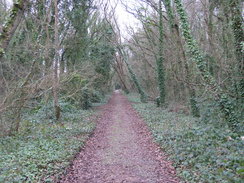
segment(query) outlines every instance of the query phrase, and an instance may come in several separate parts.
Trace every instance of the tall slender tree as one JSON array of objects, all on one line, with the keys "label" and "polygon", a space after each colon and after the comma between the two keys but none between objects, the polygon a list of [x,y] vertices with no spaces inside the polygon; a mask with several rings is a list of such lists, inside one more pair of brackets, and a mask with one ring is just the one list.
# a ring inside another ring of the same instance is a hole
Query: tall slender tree
[{"label": "tall slender tree", "polygon": [[163,106],[165,103],[166,92],[165,91],[165,73],[164,64],[163,66],[164,61],[163,50],[164,52],[163,46],[164,42],[163,44],[163,23],[162,6],[162,2],[163,1],[159,0],[159,6],[158,10],[159,16],[159,27],[158,25],[159,35],[158,51],[157,66],[157,74],[158,80],[159,94],[159,106]]},{"label": "tall slender tree", "polygon": [[21,21],[23,17],[27,4],[27,0],[17,0],[13,5],[13,6],[10,12],[10,16],[7,20],[2,29],[2,31],[0,34],[0,60],[1,62],[1,58],[6,50],[9,44],[9,43],[13,36]]},{"label": "tall slender tree", "polygon": [[60,116],[60,112],[61,112],[58,99],[59,91],[58,92],[59,86],[59,78],[58,74],[60,69],[59,66],[59,30],[58,22],[59,24],[58,6],[58,1],[56,0],[53,1],[54,5],[55,15],[54,32],[54,38],[55,56],[53,62],[53,93],[54,107],[56,120],[59,120]]},{"label": "tall slender tree", "polygon": [[127,60],[128,60],[128,53],[126,53],[126,52],[123,48],[119,47],[118,50],[119,48],[119,52],[123,57],[123,59],[126,65],[128,70],[131,77],[131,79],[134,83],[140,95],[141,102],[146,102],[147,100],[147,95],[143,89],[136,75],[129,64]]},{"label": "tall slender tree", "polygon": [[[200,113],[199,108],[197,104],[195,87],[190,85],[191,81],[191,75],[188,62],[186,56],[186,55],[182,42],[180,34],[178,29],[179,27],[177,23],[176,22],[174,13],[172,8],[171,1],[172,0],[164,0],[164,3],[169,20],[170,30],[171,30],[173,35],[172,37],[176,39],[175,40],[179,49],[177,51],[181,53],[183,59],[183,63],[186,74],[186,79],[185,77],[186,83],[186,84],[189,94],[189,99],[191,108],[191,112],[193,116],[198,117],[200,116]],[[179,57],[178,59],[180,59]]]},{"label": "tall slender tree", "polygon": [[242,4],[240,0],[229,0],[230,9],[231,13],[232,23],[232,28],[234,35],[235,42],[235,46],[236,58],[238,62],[238,77],[240,77],[239,82],[239,90],[242,98],[244,98],[244,59],[243,54],[244,38],[243,23],[242,8]]},{"label": "tall slender tree", "polygon": [[229,122],[229,126],[233,128],[235,128],[237,121],[236,117],[234,114],[234,108],[232,103],[227,93],[223,91],[223,90],[218,84],[214,77],[211,74],[207,68],[207,65],[203,55],[197,44],[197,43],[192,34],[190,28],[186,12],[181,1],[182,0],[174,0],[180,20],[181,24],[182,33],[185,39],[187,48],[193,59],[204,80],[206,85],[208,86],[212,93],[214,97],[219,104],[221,110],[224,115],[225,119]]}]

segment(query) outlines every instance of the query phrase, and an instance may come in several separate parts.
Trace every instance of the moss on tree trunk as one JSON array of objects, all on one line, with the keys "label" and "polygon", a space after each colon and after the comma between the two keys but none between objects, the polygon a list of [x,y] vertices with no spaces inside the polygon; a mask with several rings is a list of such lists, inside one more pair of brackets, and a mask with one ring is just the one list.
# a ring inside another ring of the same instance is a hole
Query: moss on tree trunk
[{"label": "moss on tree trunk", "polygon": [[165,0],[164,3],[166,9],[167,15],[169,19],[170,28],[172,31],[174,35],[175,33],[176,38],[175,38],[177,43],[179,46],[179,52],[183,53],[182,54],[184,64],[183,66],[185,70],[186,74],[186,78],[185,79],[187,83],[187,87],[189,94],[189,100],[191,108],[191,112],[194,117],[200,117],[200,112],[199,108],[197,104],[196,96],[196,92],[194,87],[190,86],[191,77],[191,73],[190,72],[189,67],[183,46],[180,36],[178,28],[178,25],[175,24],[175,20],[174,16],[175,16],[171,7],[171,1],[169,0]]},{"label": "moss on tree trunk", "polygon": [[206,85],[208,85],[208,86],[219,105],[221,110],[224,115],[225,119],[228,123],[230,127],[234,129],[238,120],[237,119],[234,113],[234,108],[230,98],[222,89],[218,84],[214,77],[211,74],[207,68],[207,65],[203,55],[200,50],[196,41],[192,36],[186,12],[181,1],[182,0],[174,0],[180,20],[181,24],[182,33],[185,39],[187,48],[192,57],[192,58],[201,74],[204,80]]},{"label": "moss on tree trunk", "polygon": [[2,32],[0,34],[0,59],[3,57],[4,53],[5,53],[10,41],[12,38],[17,28],[20,23],[24,13],[27,2],[26,0],[19,0],[14,3],[9,15],[8,19],[6,21],[3,26]]},{"label": "moss on tree trunk", "polygon": [[158,25],[159,32],[159,41],[158,50],[157,67],[157,76],[158,80],[159,94],[159,106],[163,106],[165,103],[165,95],[166,97],[165,88],[165,71],[163,63],[164,62],[163,51],[163,21],[162,8],[162,4],[161,0],[159,0],[159,7],[158,11],[159,15],[159,27]]}]

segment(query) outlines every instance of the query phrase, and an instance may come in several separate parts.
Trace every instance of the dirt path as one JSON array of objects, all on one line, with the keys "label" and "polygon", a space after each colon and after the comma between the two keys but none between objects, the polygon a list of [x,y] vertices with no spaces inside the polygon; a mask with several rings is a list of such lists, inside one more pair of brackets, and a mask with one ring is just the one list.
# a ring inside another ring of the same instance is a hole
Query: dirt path
[{"label": "dirt path", "polygon": [[61,182],[64,183],[114,183],[171,183],[179,182],[175,175],[175,172],[169,162],[167,162],[160,152],[158,147],[154,144],[148,129],[144,123],[139,117],[125,97],[118,93],[114,93],[108,104],[102,107],[103,114],[99,120],[93,136],[88,141],[84,150],[80,152],[80,153],[74,161],[66,176],[62,178]]}]

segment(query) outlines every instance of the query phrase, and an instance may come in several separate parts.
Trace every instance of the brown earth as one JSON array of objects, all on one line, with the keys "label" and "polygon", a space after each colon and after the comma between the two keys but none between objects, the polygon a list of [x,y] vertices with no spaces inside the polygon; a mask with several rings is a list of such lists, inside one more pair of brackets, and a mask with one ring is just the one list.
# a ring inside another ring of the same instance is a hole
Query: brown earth
[{"label": "brown earth", "polygon": [[126,97],[117,92],[113,94],[113,95],[108,103],[102,107],[102,114],[97,123],[97,127],[93,135],[87,142],[85,147],[77,156],[72,165],[68,170],[66,175],[61,178],[60,182],[63,183],[176,183],[180,180],[176,177],[174,169],[160,150],[158,146],[153,141],[152,136],[144,122],[141,119],[136,111],[132,107]]}]

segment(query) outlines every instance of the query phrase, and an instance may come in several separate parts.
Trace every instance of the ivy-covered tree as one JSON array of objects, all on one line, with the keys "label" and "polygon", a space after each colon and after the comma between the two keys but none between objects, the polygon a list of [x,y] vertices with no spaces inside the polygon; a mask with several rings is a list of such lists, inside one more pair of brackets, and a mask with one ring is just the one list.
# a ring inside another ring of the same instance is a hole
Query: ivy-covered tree
[{"label": "ivy-covered tree", "polygon": [[172,31],[173,35],[172,37],[174,37],[179,48],[178,52],[181,52],[183,59],[183,63],[186,74],[186,76],[185,78],[188,91],[189,95],[189,100],[191,108],[191,112],[193,116],[198,117],[200,116],[200,113],[198,105],[197,106],[196,93],[195,88],[189,84],[191,81],[192,80],[191,77],[192,74],[190,72],[189,65],[187,60],[186,55],[182,42],[180,34],[178,29],[180,28],[176,22],[174,13],[172,7],[171,0],[164,0],[164,3],[169,20],[170,30]]},{"label": "ivy-covered tree", "polygon": [[91,55],[91,59],[95,66],[95,71],[102,76],[96,80],[96,84],[95,87],[98,88],[104,88],[104,92],[107,92],[104,87],[109,88],[108,84],[111,79],[111,68],[114,61],[115,63],[115,48],[113,44],[114,36],[115,36],[113,31],[112,30],[112,25],[108,23],[104,20],[102,20],[97,26],[102,28],[102,30],[99,34],[95,35],[98,37],[94,38],[98,41],[92,46]]},{"label": "ivy-covered tree", "polygon": [[59,73],[58,73],[60,61],[59,58],[60,45],[59,38],[59,25],[58,27],[59,22],[58,1],[56,0],[53,1],[54,7],[54,14],[55,18],[54,23],[54,43],[55,51],[53,63],[53,93],[54,109],[55,115],[57,122],[60,118],[60,114],[61,110],[59,104],[59,96],[58,98],[59,92]]},{"label": "ivy-covered tree", "polygon": [[9,44],[10,40],[11,40],[23,17],[27,4],[27,0],[17,0],[13,5],[12,9],[11,9],[9,17],[6,19],[3,25],[2,29],[0,33],[0,59],[1,59]]},{"label": "ivy-covered tree", "polygon": [[[82,1],[72,0],[71,7],[72,5],[72,9],[66,8],[65,12],[74,32],[73,33],[66,41],[66,45],[64,57],[68,60],[69,64],[74,65],[77,67],[82,65],[81,63],[88,60],[89,54],[89,46],[92,44],[93,38],[91,38],[88,32],[88,30],[91,26],[96,25],[97,14],[95,12],[94,14],[94,9],[93,0],[86,0]],[[71,66],[70,69],[74,69]],[[68,5],[67,3],[66,6]]]},{"label": "ivy-covered tree", "polygon": [[207,68],[206,60],[204,58],[203,54],[199,48],[196,41],[192,35],[191,32],[186,12],[181,1],[182,0],[174,0],[177,10],[177,12],[180,18],[181,26],[182,33],[185,39],[187,48],[193,59],[204,80],[206,85],[209,86],[210,91],[211,90],[212,94],[216,100],[219,104],[221,110],[224,115],[226,120],[229,124],[230,127],[235,128],[237,121],[237,119],[234,113],[234,105],[231,101],[230,97],[219,85],[211,74]]},{"label": "ivy-covered tree", "polygon": [[142,88],[135,73],[133,71],[131,67],[125,59],[125,61],[126,65],[130,74],[131,78],[135,85],[140,95],[140,98],[141,102],[146,102],[147,100],[147,96],[143,89]]},{"label": "ivy-covered tree", "polygon": [[234,36],[235,42],[235,47],[236,57],[238,64],[238,70],[239,84],[240,97],[244,98],[244,77],[243,79],[244,73],[244,59],[243,54],[244,50],[244,36],[243,25],[244,27],[243,21],[242,10],[243,12],[242,3],[240,0],[229,0],[229,4],[231,13],[232,21],[232,28]]},{"label": "ivy-covered tree", "polygon": [[126,48],[122,46],[120,46],[118,47],[119,55],[120,53],[126,65],[130,75],[132,81],[135,85],[136,89],[137,88],[139,95],[140,93],[140,98],[141,102],[147,102],[148,97],[144,90],[143,89],[136,75],[132,69],[128,62],[128,50],[126,50]]},{"label": "ivy-covered tree", "polygon": [[159,35],[158,51],[157,66],[157,70],[158,76],[157,74],[158,80],[159,94],[159,103],[158,101],[159,106],[161,106],[165,105],[166,90],[165,89],[165,75],[164,62],[164,58],[163,54],[164,48],[163,50],[164,45],[163,24],[162,5],[162,1],[160,0],[159,0],[159,6],[158,10],[159,16],[159,27],[158,25]]}]

